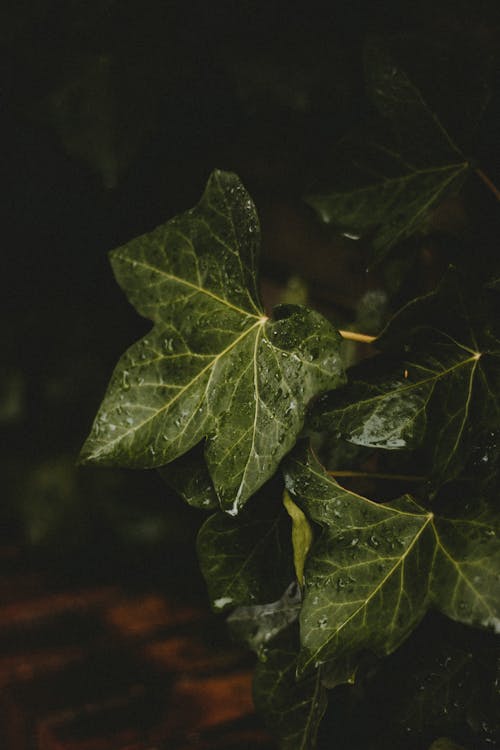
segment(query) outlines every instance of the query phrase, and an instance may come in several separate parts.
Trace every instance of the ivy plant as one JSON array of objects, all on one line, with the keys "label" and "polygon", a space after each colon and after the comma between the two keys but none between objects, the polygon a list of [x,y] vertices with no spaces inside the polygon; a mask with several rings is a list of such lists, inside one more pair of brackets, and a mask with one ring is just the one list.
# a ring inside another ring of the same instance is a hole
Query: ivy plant
[{"label": "ivy plant", "polygon": [[[464,735],[471,747],[489,747],[498,740],[500,599],[500,531],[497,436],[500,429],[500,343],[498,275],[468,282],[466,264],[448,268],[437,287],[405,303],[376,337],[340,329],[317,311],[288,303],[266,313],[258,292],[259,221],[253,201],[236,174],[213,171],[199,205],[112,252],[111,263],[117,280],[138,312],[154,323],[150,331],[124,353],[117,365],[81,455],[82,463],[156,469],[189,504],[210,513],[198,535],[198,555],[214,611],[227,613],[233,635],[256,652],[255,704],[284,749],[315,748],[323,715],[343,747],[456,747]],[[401,241],[425,232],[435,208],[475,173],[497,193],[490,180],[459,147],[409,76],[382,50],[372,45],[367,50],[367,88],[380,120],[367,137],[345,139],[339,147],[353,164],[350,183],[307,197],[322,219],[340,231],[369,237],[373,262],[406,249]],[[420,648],[416,680],[427,680],[444,712],[439,720],[434,703],[419,693],[413,679],[385,702],[400,705],[399,721],[413,734],[366,740],[357,721],[366,714],[366,698],[381,690],[398,659],[408,667],[407,642]],[[368,352],[345,372],[342,339],[351,339]],[[483,640],[475,653],[466,637],[477,630],[484,633],[491,658],[488,668]],[[346,480],[368,479],[373,496],[365,496]],[[424,632],[432,618],[439,623],[427,653]],[[389,480],[401,493],[375,490],[377,479]],[[478,714],[475,680],[487,695]],[[352,727],[337,727],[343,715],[352,717]],[[361,470],[369,455],[371,471]]]}]

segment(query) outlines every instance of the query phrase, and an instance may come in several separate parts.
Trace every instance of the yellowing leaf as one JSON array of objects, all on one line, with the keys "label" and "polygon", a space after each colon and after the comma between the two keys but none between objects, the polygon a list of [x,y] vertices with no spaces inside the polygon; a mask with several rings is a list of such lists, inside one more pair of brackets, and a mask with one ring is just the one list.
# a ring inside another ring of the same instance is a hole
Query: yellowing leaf
[{"label": "yellowing leaf", "polygon": [[306,558],[312,542],[313,536],[311,527],[304,513],[293,501],[286,490],[283,495],[283,503],[292,521],[292,540],[294,559],[294,565],[297,578],[300,585],[303,585],[304,579],[304,567]]}]

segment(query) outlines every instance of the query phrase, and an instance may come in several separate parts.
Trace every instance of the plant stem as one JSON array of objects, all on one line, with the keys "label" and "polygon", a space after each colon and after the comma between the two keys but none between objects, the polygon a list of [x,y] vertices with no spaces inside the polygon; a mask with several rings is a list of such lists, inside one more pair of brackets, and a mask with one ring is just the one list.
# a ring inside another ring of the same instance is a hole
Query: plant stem
[{"label": "plant stem", "polygon": [[478,176],[489,189],[495,196],[498,201],[500,201],[500,191],[487,175],[479,168],[475,168],[475,171]]},{"label": "plant stem", "polygon": [[341,470],[328,472],[329,475],[335,477],[362,478],[370,478],[386,480],[401,481],[411,481],[418,482],[427,480],[425,476],[417,475],[404,475],[383,473]]},{"label": "plant stem", "polygon": [[378,338],[375,336],[364,334],[346,330],[339,330],[340,334],[344,339],[364,343],[370,344]]}]

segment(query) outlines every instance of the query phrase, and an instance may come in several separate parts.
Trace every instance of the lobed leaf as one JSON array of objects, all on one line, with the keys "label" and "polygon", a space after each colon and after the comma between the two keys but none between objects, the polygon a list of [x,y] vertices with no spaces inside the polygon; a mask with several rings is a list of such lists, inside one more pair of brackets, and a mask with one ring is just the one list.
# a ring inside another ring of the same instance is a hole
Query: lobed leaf
[{"label": "lobed leaf", "polygon": [[291,449],[303,424],[306,405],[315,394],[342,383],[344,377],[339,353],[340,337],[322,316],[299,306],[281,306],[272,321],[265,316],[258,299],[256,265],[259,242],[259,225],[254,205],[238,178],[231,173],[213,172],[199,206],[112,252],[111,259],[116,278],[139,313],[153,320],[154,328],[122,356],[115,370],[91,432],[82,450],[81,461],[143,468],[158,467],[177,459],[206,437],[205,458],[221,507],[234,515],[248,498],[274,473],[282,457]]},{"label": "lobed leaf", "polygon": [[355,444],[373,448],[394,449],[412,449],[424,442],[433,475],[440,480],[452,478],[463,468],[474,445],[483,443],[485,430],[488,435],[500,427],[500,372],[499,343],[496,334],[484,326],[480,308],[470,314],[468,303],[463,299],[454,274],[450,274],[437,291],[409,303],[396,315],[376,342],[376,346],[382,353],[380,357],[364,363],[354,371],[350,384],[337,394],[331,394],[320,399],[315,406],[311,421],[315,428],[329,431]]},{"label": "lobed leaf", "polygon": [[470,169],[469,162],[451,137],[438,117],[408,76],[384,50],[372,43],[366,53],[366,75],[368,93],[383,119],[380,124],[371,123],[369,132],[363,132],[345,139],[340,145],[338,167],[341,174],[344,163],[351,165],[343,170],[349,179],[342,179],[325,191],[310,196],[306,199],[325,223],[333,224],[349,236],[357,237],[371,235],[375,259],[379,260],[395,245],[424,228],[432,212],[445,197],[459,190]]},{"label": "lobed leaf", "polygon": [[301,506],[307,516],[322,527],[322,532],[313,544],[306,561],[304,601],[300,618],[302,651],[299,657],[299,670],[304,672],[331,660],[351,663],[365,651],[386,654],[393,652],[420,621],[431,604],[455,620],[500,632],[500,543],[492,514],[485,507],[464,517],[439,517],[419,506],[407,496],[387,504],[378,504],[342,488],[311,455],[299,449],[285,463],[286,486],[295,502]]}]

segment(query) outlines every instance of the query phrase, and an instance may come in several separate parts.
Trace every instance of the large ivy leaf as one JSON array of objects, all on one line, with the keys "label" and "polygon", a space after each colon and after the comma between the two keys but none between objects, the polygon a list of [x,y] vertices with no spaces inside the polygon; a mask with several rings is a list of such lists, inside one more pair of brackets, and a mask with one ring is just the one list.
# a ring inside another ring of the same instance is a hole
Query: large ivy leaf
[{"label": "large ivy leaf", "polygon": [[246,508],[236,519],[220,512],[209,517],[199,531],[197,545],[199,561],[207,586],[212,607],[217,611],[243,606],[262,604],[278,599],[293,578],[293,556],[291,540],[291,522],[281,502],[274,502],[265,487],[254,499],[250,513]]},{"label": "large ivy leaf", "polygon": [[304,601],[300,618],[302,651],[299,663],[302,672],[329,660],[357,654],[367,649],[380,653],[390,653],[405,639],[427,610],[428,580],[435,546],[431,515],[406,497],[388,506],[379,505],[344,489],[328,476],[313,457],[298,454],[287,461],[285,477],[288,491],[309,517],[323,527],[323,532],[313,544],[306,561]]},{"label": "large ivy leaf", "polygon": [[273,645],[269,650],[265,659],[257,664],[254,679],[254,700],[257,711],[263,716],[271,731],[278,737],[281,750],[307,750],[315,746],[318,729],[327,705],[327,693],[321,682],[321,670],[297,680],[296,676],[297,664],[298,638],[294,628],[289,628]]},{"label": "large ivy leaf", "polygon": [[274,473],[281,458],[291,449],[302,426],[306,404],[317,393],[337,386],[343,379],[339,350],[340,337],[321,315],[297,306],[281,306],[272,321],[263,313],[257,295],[256,260],[259,247],[259,225],[254,205],[238,178],[231,173],[213,172],[200,203],[195,208],[112,252],[111,259],[116,278],[139,313],[155,322],[153,329],[122,356],[115,370],[91,432],[82,450],[82,461],[145,468],[167,464],[207,437],[205,456],[213,484],[223,508],[233,513]]},{"label": "large ivy leaf", "polygon": [[473,446],[484,441],[482,436],[500,427],[500,404],[499,391],[500,373],[499,342],[494,332],[484,327],[478,303],[473,315],[462,295],[455,274],[451,273],[437,291],[411,302],[396,315],[376,343],[383,356],[366,362],[353,371],[351,383],[337,395],[331,393],[316,404],[312,422],[316,428],[325,429],[357,445],[391,450],[417,447],[424,439],[431,472],[441,479],[452,478],[462,469]]},{"label": "large ivy leaf", "polygon": [[285,468],[287,490],[308,516],[322,527],[322,532],[311,548],[306,562],[304,602],[300,616],[302,651],[299,661],[302,672],[329,660],[352,658],[366,650],[381,654],[390,653],[405,639],[423,616],[431,603],[455,620],[499,631],[500,599],[500,543],[491,513],[481,506],[462,517],[438,517],[418,505],[407,496],[387,504],[378,504],[342,488],[319,464],[313,457],[299,449],[288,459]]},{"label": "large ivy leaf", "polygon": [[344,139],[339,148],[338,173],[348,175],[348,179],[341,180],[331,188],[311,196],[307,200],[324,222],[332,224],[353,236],[363,236],[371,233],[375,259],[379,259],[396,244],[424,227],[431,213],[444,198],[459,189],[470,168],[468,161],[408,75],[379,46],[371,45],[367,51],[366,71],[368,93],[383,119],[381,123],[370,123],[369,131]]}]

